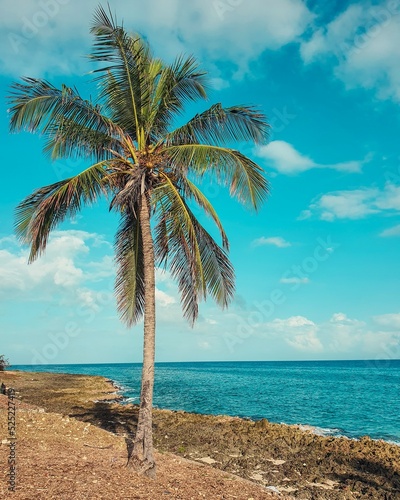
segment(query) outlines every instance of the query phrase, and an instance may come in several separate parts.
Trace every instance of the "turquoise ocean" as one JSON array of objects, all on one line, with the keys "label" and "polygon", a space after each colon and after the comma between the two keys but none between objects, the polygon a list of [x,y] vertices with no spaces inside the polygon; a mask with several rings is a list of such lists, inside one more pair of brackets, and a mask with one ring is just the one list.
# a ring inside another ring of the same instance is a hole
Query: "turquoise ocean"
[{"label": "turquoise ocean", "polygon": [[[272,422],[313,426],[315,432],[324,435],[344,436],[355,438],[367,435],[375,439],[382,439],[400,444],[400,360],[368,361],[239,362],[203,362],[157,363],[154,402],[154,407],[206,414],[223,414],[253,419],[265,418]],[[68,364],[64,365],[16,365],[11,368],[29,371],[40,371],[100,375],[112,380],[119,388],[118,392],[125,397],[124,403],[139,403],[141,364]]]}]

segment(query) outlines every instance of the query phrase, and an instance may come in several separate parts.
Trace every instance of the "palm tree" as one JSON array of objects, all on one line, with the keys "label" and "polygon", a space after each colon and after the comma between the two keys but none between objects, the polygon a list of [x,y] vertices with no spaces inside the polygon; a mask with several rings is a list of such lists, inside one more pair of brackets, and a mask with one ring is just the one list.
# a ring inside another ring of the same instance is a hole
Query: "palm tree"
[{"label": "palm tree", "polygon": [[[230,194],[249,207],[257,210],[266,197],[269,188],[262,169],[248,157],[227,146],[236,141],[266,142],[268,129],[264,115],[251,106],[235,106],[224,108],[218,103],[175,129],[174,124],[183,112],[186,103],[206,98],[206,76],[193,57],[179,57],[170,65],[153,56],[146,41],[136,34],[131,34],[100,6],[95,12],[92,30],[95,40],[90,57],[97,67],[92,73],[99,89],[97,101],[83,99],[76,89],[64,85],[59,89],[45,80],[26,78],[13,84],[10,96],[10,131],[26,130],[39,133],[45,137],[44,152],[54,159],[80,156],[90,162],[90,166],[77,175],[36,190],[19,204],[16,211],[16,232],[21,241],[30,246],[30,263],[45,251],[50,232],[64,220],[104,195],[110,200],[110,209],[119,213],[120,221],[115,240],[115,256],[117,267],[115,290],[120,317],[129,327],[144,317],[144,341],[141,391],[137,430],[130,464],[150,477],[155,475],[152,436],[152,409],[155,351],[155,266],[167,268],[178,282],[184,316],[193,324],[198,314],[198,302],[209,294],[223,307],[227,306],[234,293],[234,270],[227,257],[228,240],[216,211],[196,183],[213,180],[230,188]],[[222,243],[221,248],[196,218],[192,206],[200,206],[213,220],[220,232]]]}]

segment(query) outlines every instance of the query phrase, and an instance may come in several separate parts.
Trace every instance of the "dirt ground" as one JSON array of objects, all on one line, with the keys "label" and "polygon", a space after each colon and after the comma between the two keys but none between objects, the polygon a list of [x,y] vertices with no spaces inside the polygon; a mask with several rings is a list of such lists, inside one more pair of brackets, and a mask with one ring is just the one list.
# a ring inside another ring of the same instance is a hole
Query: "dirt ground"
[{"label": "dirt ground", "polygon": [[[35,475],[25,476],[25,483],[34,486],[31,495],[13,498],[164,498],[230,498],[247,499],[270,498],[268,491],[276,492],[275,498],[318,499],[340,500],[355,499],[400,500],[400,447],[366,438],[357,441],[343,438],[321,437],[292,426],[273,424],[263,420],[257,422],[224,416],[208,416],[154,409],[154,439],[157,450],[158,476],[156,482],[137,476],[125,465],[137,419],[137,408],[132,405],[123,405],[109,401],[115,398],[113,386],[103,378],[73,375],[17,372],[0,374],[6,385],[16,387],[21,404],[28,403],[57,414],[33,413],[34,422],[27,421],[22,408],[18,412],[21,427],[27,431],[27,439],[18,438],[20,482],[29,468],[29,460],[33,461],[38,478],[35,483]],[[86,493],[82,489],[92,475],[94,479]],[[43,424],[44,434],[40,434],[40,418],[50,419]],[[1,463],[6,463],[4,456],[6,446],[1,445]],[[52,492],[51,488],[62,488],[65,496]],[[231,474],[247,479],[241,484]],[[41,480],[45,483],[43,497],[39,487]],[[122,493],[119,487],[123,483],[127,489]],[[149,492],[149,485],[159,489]],[[4,409],[0,421],[5,422]],[[249,487],[258,488],[250,493]]]}]

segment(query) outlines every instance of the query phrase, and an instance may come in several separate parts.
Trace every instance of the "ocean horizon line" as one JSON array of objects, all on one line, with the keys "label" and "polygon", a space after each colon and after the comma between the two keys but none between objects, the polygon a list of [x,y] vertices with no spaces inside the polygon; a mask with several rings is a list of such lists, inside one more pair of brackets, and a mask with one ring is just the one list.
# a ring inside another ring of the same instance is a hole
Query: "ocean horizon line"
[{"label": "ocean horizon line", "polygon": [[[400,361],[400,358],[387,358],[371,359],[365,358],[367,359],[336,359],[328,360],[324,359],[314,360],[313,359],[307,360],[206,360],[202,361],[197,360],[193,361],[188,360],[182,361],[156,361],[155,365],[168,364],[191,364],[234,363],[339,363],[344,362],[367,363],[376,364],[384,362],[386,363],[391,362],[396,362]],[[9,365],[9,369],[16,368],[23,366],[41,367],[46,366],[68,366],[91,365],[141,365],[142,361],[137,361],[131,362],[127,361],[121,362],[115,362],[112,361],[108,362],[82,362],[72,363],[68,362],[52,363],[41,363],[37,364],[27,363],[17,363]]]}]

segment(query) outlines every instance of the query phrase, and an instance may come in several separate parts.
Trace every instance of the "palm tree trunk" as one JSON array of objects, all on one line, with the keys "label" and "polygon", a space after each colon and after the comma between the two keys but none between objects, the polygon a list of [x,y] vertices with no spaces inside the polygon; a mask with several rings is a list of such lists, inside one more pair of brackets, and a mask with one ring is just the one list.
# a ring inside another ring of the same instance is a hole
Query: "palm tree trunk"
[{"label": "palm tree trunk", "polygon": [[142,198],[140,212],[140,222],[142,234],[144,261],[144,279],[145,297],[143,357],[141,391],[137,430],[131,460],[132,465],[140,472],[146,475],[154,478],[156,474],[156,467],[154,462],[152,428],[152,410],[154,379],[155,347],[155,271],[154,252],[152,235],[150,225],[150,215],[148,203],[145,194]]}]

